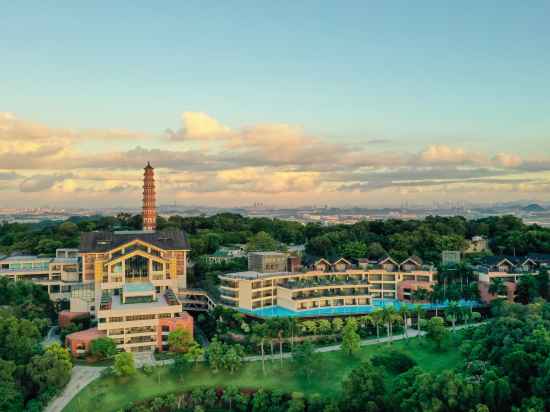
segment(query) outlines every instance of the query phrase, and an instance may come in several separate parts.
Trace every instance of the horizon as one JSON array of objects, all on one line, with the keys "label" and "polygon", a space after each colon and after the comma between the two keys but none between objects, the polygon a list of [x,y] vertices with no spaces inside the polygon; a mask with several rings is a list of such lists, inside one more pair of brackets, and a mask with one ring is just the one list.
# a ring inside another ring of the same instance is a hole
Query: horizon
[{"label": "horizon", "polygon": [[545,16],[550,15],[550,4],[502,2],[443,4],[432,0],[416,6],[403,1],[390,4],[347,3],[345,7],[326,2],[233,5],[201,2],[168,2],[160,6],[127,2],[60,5],[44,2],[6,5],[0,51],[4,59],[0,117],[0,208],[87,208],[140,207],[143,166],[150,160],[156,174],[158,204],[185,207],[246,207],[258,202],[273,207],[299,208],[308,205],[373,208],[439,202],[486,204],[518,202],[547,204],[550,200],[550,76],[550,58],[545,41],[550,35]]}]

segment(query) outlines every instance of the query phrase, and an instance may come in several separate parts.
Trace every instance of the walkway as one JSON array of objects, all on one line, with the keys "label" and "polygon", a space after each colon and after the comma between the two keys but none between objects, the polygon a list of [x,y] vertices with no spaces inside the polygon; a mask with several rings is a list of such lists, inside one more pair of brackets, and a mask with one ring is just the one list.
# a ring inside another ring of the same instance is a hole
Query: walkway
[{"label": "walkway", "polygon": [[[105,367],[81,366],[78,365],[73,367],[70,381],[60,396],[54,399],[45,410],[45,412],[61,412],[63,409],[72,399],[79,392],[87,385],[100,376]],[[155,366],[165,366],[173,363],[173,359],[161,360],[155,360],[152,353],[148,353],[143,356],[140,355],[135,357],[136,366],[140,368],[144,364],[149,364]],[[361,346],[366,346],[385,343],[392,341],[397,341],[405,339],[405,334],[390,336],[381,336],[380,339],[373,338],[361,341]],[[337,351],[341,349],[341,344],[316,348],[315,351],[320,353]],[[409,338],[426,335],[424,331],[419,331],[410,328],[406,330]],[[243,357],[245,362],[261,361],[261,356],[257,355]],[[474,324],[457,326],[456,330],[470,327],[481,326],[484,322]],[[265,360],[280,359],[280,354],[274,354],[264,356]],[[291,353],[287,352],[282,355],[283,359],[287,359],[291,357]]]},{"label": "walkway", "polygon": [[79,366],[75,366],[72,370],[70,381],[59,396],[52,400],[45,409],[45,412],[59,412],[87,385],[99,377],[102,371],[106,367]]}]

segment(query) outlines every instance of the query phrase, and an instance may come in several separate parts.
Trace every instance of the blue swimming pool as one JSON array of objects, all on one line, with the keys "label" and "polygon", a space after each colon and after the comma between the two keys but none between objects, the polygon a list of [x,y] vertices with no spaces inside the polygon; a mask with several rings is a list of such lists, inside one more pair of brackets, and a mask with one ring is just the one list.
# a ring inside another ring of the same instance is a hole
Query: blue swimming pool
[{"label": "blue swimming pool", "polygon": [[[403,304],[412,308],[416,305],[397,300],[385,299],[377,299],[373,301],[373,305],[367,305],[347,306],[319,308],[308,310],[298,311],[294,311],[277,306],[272,306],[259,309],[250,310],[239,308],[238,310],[244,313],[261,318],[278,317],[308,317],[331,316],[352,315],[369,314],[376,310],[386,306],[392,306],[399,309]],[[428,310],[443,309],[447,307],[448,302],[436,304],[429,303],[420,305],[423,309]],[[481,304],[476,301],[459,300],[459,305],[465,307],[477,307]]]}]

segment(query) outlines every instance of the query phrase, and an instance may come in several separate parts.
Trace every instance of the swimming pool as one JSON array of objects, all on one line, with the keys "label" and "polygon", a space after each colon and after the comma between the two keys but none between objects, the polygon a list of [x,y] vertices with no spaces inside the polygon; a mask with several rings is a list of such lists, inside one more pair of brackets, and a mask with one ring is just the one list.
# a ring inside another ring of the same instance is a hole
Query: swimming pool
[{"label": "swimming pool", "polygon": [[[278,317],[297,317],[301,318],[306,317],[335,316],[368,314],[383,307],[393,306],[397,309],[404,305],[413,308],[416,304],[389,299],[374,299],[372,305],[363,305],[349,306],[329,307],[312,309],[300,311],[294,311],[278,306],[272,306],[259,309],[250,310],[241,308],[237,308],[240,312],[261,318]],[[436,304],[429,303],[423,304],[419,304],[423,309],[427,310],[444,309],[448,306],[448,301]],[[459,305],[463,307],[477,307],[482,305],[478,302],[474,301],[460,300]]]}]

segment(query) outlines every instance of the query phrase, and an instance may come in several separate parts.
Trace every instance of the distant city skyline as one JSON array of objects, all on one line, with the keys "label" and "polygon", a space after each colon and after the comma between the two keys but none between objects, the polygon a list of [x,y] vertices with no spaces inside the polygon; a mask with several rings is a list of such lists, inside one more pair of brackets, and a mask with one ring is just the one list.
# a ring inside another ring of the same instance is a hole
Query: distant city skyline
[{"label": "distant city skyline", "polygon": [[262,203],[275,207],[312,205],[347,206],[398,206],[404,202],[426,204],[437,201],[503,202],[516,200],[550,202],[550,54],[547,50],[549,2],[482,2],[352,2],[285,2],[267,3],[163,2],[163,6],[121,1],[63,5],[45,2],[14,3],[3,6],[3,34],[0,40],[2,86],[0,94],[0,207],[139,207],[143,168],[149,160],[156,171],[159,204],[198,205],[229,207]]}]

